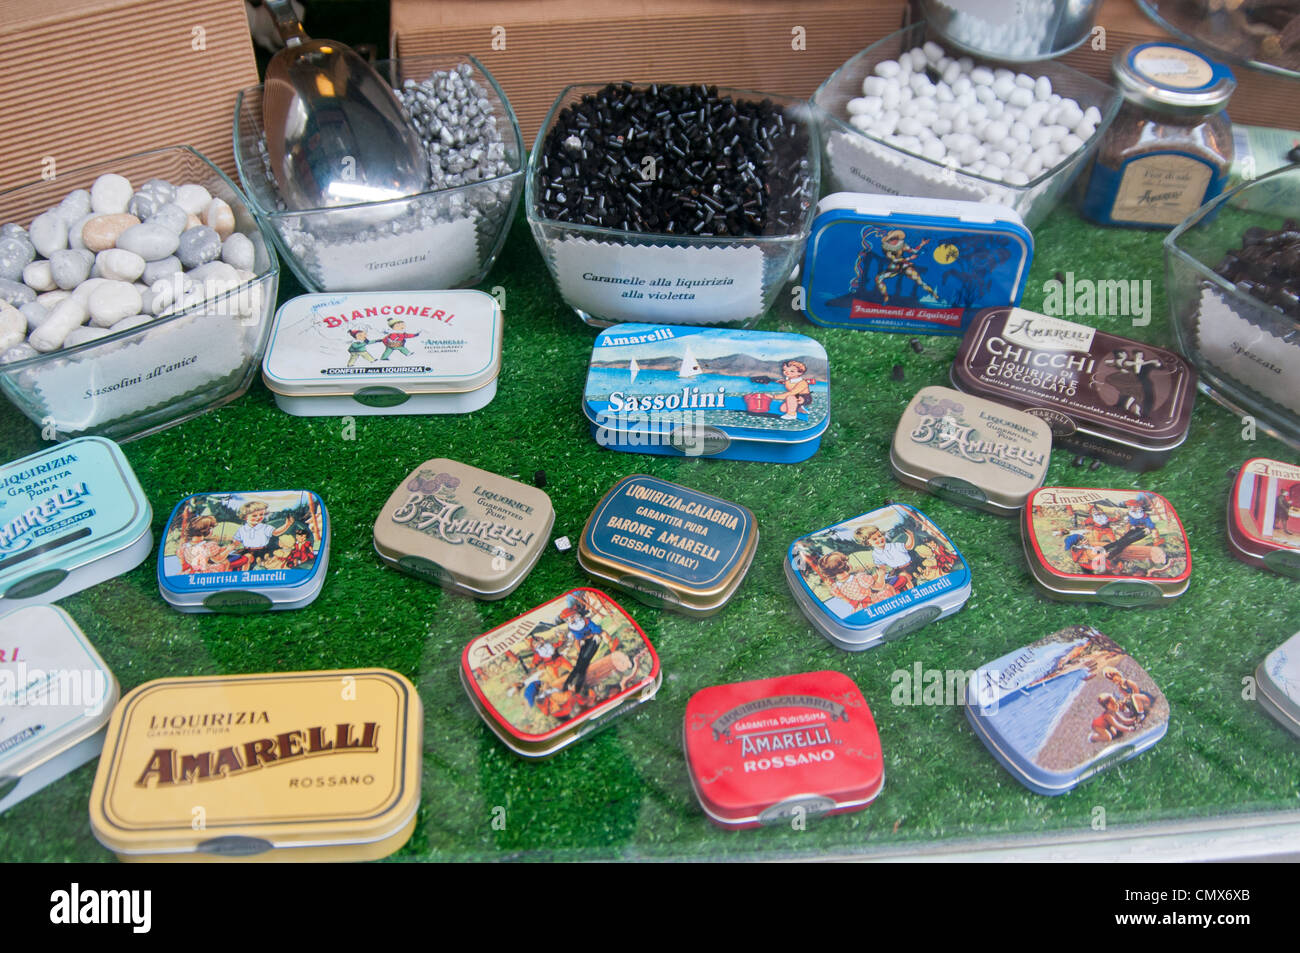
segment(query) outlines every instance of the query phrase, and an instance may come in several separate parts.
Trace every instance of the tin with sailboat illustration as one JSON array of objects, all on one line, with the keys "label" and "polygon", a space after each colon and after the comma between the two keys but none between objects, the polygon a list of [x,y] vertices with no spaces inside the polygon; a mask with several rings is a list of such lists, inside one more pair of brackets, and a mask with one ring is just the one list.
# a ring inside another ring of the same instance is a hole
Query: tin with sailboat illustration
[{"label": "tin with sailboat illustration", "polygon": [[1167,733],[1170,715],[1170,704],[1147,672],[1112,639],[1089,625],[1070,626],[978,668],[968,681],[965,711],[973,730],[997,761],[1030,790],[1047,795],[1064,794],[1091,776],[1148,750]]},{"label": "tin with sailboat illustration", "polygon": [[582,406],[597,444],[618,451],[663,455],[794,463],[815,455],[830,421],[828,356],[819,342],[799,334],[640,324],[628,324],[601,332],[594,344]]}]

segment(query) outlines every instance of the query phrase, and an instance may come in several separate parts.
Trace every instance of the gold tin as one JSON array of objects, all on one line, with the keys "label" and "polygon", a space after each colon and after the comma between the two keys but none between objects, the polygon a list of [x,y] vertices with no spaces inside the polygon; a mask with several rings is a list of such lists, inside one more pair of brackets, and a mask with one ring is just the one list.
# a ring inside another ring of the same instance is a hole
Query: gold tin
[{"label": "gold tin", "polygon": [[579,567],[595,578],[616,587],[644,603],[698,617],[710,616],[722,608],[738,589],[752,562],[758,539],[757,523],[752,512],[746,507],[651,476],[641,474],[626,477],[609,490],[593,510],[578,544]]},{"label": "gold tin", "polygon": [[402,847],[414,829],[421,792],[423,712],[415,687],[398,673],[380,668],[330,671],[157,679],[137,687],[113,710],[91,796],[90,819],[95,838],[125,861],[332,861],[381,859]]},{"label": "gold tin", "polygon": [[385,503],[374,525],[374,550],[387,565],[477,599],[494,600],[510,595],[532,569],[546,545],[555,519],[550,497],[540,489],[451,459],[437,458],[425,462],[405,478]]}]

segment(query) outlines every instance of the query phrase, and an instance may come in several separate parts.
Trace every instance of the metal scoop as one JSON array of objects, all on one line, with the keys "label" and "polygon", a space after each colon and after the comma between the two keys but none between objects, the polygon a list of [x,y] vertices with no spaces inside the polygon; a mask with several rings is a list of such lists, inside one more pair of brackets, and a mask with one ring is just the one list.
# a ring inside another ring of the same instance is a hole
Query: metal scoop
[{"label": "metal scoop", "polygon": [[286,45],[269,63],[265,74],[262,113],[271,169],[286,207],[296,210],[382,201],[420,193],[429,187],[428,165],[422,142],[407,121],[399,101],[381,75],[353,50],[336,41],[311,39],[305,33],[288,0],[267,0],[266,4]]}]

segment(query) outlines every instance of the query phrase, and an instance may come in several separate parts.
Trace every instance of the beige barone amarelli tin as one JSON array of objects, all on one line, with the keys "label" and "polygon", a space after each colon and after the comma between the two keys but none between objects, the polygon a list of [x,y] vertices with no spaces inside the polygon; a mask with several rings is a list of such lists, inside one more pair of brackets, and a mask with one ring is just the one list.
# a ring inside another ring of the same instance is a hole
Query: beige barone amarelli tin
[{"label": "beige barone amarelli tin", "polygon": [[555,518],[549,496],[538,488],[453,460],[438,457],[422,464],[404,478],[381,509],[374,526],[374,548],[384,563],[457,592],[485,600],[505,598],[522,582],[545,548]]},{"label": "beige barone amarelli tin", "polygon": [[412,684],[398,673],[378,668],[331,671],[160,679],[132,690],[113,711],[90,800],[90,821],[95,838],[125,861],[249,860],[254,861],[331,861],[380,859],[402,847],[414,829],[421,788],[423,717],[421,702]]}]

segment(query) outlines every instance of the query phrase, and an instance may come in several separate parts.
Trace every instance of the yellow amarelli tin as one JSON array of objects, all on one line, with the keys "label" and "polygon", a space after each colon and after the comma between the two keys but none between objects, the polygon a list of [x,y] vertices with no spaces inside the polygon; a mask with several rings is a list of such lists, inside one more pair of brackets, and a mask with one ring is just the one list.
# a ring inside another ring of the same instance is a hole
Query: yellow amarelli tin
[{"label": "yellow amarelli tin", "polygon": [[421,787],[423,713],[417,691],[402,675],[382,668],[333,671],[161,679],[143,684],[130,692],[114,710],[91,794],[90,819],[95,838],[125,861],[253,860],[258,861],[331,861],[379,859],[401,848],[414,829]]}]

